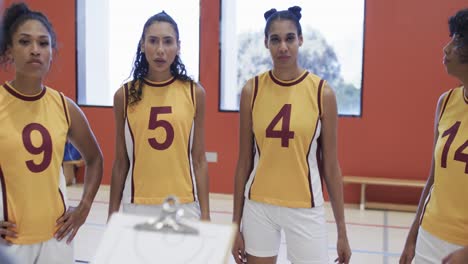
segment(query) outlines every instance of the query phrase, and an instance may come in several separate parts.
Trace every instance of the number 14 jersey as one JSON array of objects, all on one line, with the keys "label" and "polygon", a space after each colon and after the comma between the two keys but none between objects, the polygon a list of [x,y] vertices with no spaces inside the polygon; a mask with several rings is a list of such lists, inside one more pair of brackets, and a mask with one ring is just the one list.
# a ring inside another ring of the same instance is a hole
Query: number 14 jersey
[{"label": "number 14 jersey", "polygon": [[438,237],[453,244],[468,245],[468,150],[468,100],[464,95],[463,87],[459,87],[448,92],[444,99],[442,106],[438,124],[438,130],[439,136],[436,143],[434,157],[434,183],[430,193],[426,201],[426,205],[422,220],[422,226],[425,230]]},{"label": "number 14 jersey", "polygon": [[323,201],[321,177],[319,171],[320,147],[318,141],[321,131],[322,92],[324,81],[317,76],[305,71],[296,79],[291,81],[283,81],[276,78],[270,70],[253,78],[252,115],[255,153],[252,170],[246,185],[245,194],[246,198],[256,201],[280,206],[298,208],[309,208],[322,205]]}]

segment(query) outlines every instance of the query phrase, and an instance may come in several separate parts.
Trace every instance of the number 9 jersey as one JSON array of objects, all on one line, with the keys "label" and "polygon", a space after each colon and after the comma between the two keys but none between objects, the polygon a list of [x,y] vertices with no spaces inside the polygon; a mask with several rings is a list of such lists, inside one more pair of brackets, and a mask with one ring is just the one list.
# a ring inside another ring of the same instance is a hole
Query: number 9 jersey
[{"label": "number 9 jersey", "polygon": [[426,205],[422,216],[422,220],[421,224],[424,229],[433,235],[450,243],[461,245],[468,245],[468,143],[468,99],[464,95],[463,86],[447,92],[442,103],[437,130],[439,134],[435,147],[434,156],[434,183],[430,192],[426,200]]},{"label": "number 9 jersey", "polygon": [[20,93],[12,87],[8,82],[0,87],[0,187],[0,220],[8,221],[16,224],[17,238],[6,238],[15,244],[32,244],[42,242],[52,238],[56,230],[56,222],[64,213],[66,208],[64,195],[65,191],[65,184],[61,168],[66,140],[70,124],[68,106],[63,94],[45,86],[38,95],[28,96]]},{"label": "number 9 jersey", "polygon": [[[195,87],[193,82],[179,80],[174,77],[164,82],[154,82],[144,79],[142,99],[134,104],[127,105],[130,83],[124,84],[125,94],[125,135],[126,149],[130,164],[125,183],[123,195],[123,203],[129,203],[149,205],[161,205],[168,195],[175,195],[181,203],[190,203],[197,200],[194,174],[191,157],[193,134],[194,119],[196,111]],[[138,82],[134,85],[138,87]]]},{"label": "number 9 jersey", "polygon": [[255,152],[252,171],[246,184],[245,193],[246,198],[255,201],[280,206],[296,208],[311,208],[323,204],[322,184],[319,170],[320,148],[318,139],[321,132],[321,104],[324,81],[317,76],[305,71],[296,80],[286,81],[281,81],[273,75],[272,71],[268,71],[253,78],[252,118]]}]

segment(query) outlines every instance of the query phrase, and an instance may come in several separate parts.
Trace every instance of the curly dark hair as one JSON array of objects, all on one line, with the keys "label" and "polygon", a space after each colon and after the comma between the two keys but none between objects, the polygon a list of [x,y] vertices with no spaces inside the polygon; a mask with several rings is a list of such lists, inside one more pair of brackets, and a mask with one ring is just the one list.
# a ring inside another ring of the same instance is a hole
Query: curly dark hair
[{"label": "curly dark hair", "polygon": [[458,11],[454,16],[450,17],[448,22],[449,26],[450,37],[457,36],[457,40],[455,44],[456,44],[460,51],[459,55],[462,63],[468,63],[468,8],[464,9]]},{"label": "curly dark hair", "polygon": [[[146,31],[153,23],[158,22],[166,22],[170,24],[173,28],[176,34],[176,41],[179,42],[179,32],[177,24],[174,19],[170,16],[164,11],[159,13],[152,16],[145,22],[140,40],[138,43],[135,59],[131,74],[133,78],[130,84],[128,97],[128,101],[129,105],[133,104],[141,100],[143,91],[143,78],[148,74],[149,68],[149,64],[141,48],[141,41],[144,40]],[[176,55],[174,60],[170,66],[170,73],[177,79],[185,81],[191,81],[192,79],[187,74],[185,66],[182,61],[179,55]]]},{"label": "curly dark hair", "polygon": [[7,8],[4,13],[1,21],[0,32],[0,65],[6,65],[10,62],[6,55],[6,51],[12,44],[12,39],[13,35],[17,30],[20,25],[29,20],[36,20],[42,23],[46,28],[50,36],[51,40],[51,47],[56,50],[56,35],[53,29],[52,25],[48,19],[43,13],[35,11],[30,10],[25,3],[16,3]]},{"label": "curly dark hair", "polygon": [[265,38],[268,38],[268,36],[271,25],[272,22],[278,20],[289,20],[294,22],[298,32],[298,35],[301,36],[302,34],[302,30],[301,25],[299,21],[302,16],[301,13],[302,8],[298,6],[294,6],[287,9],[288,10],[277,11],[277,10],[273,8],[269,10],[264,13],[264,17],[266,21],[266,25],[264,30]]}]

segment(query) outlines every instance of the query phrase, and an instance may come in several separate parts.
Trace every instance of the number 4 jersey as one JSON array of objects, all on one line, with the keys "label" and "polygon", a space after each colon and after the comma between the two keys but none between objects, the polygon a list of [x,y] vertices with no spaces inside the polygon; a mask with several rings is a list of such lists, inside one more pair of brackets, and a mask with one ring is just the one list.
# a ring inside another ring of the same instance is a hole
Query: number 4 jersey
[{"label": "number 4 jersey", "polygon": [[434,183],[430,193],[426,201],[426,207],[422,219],[422,226],[425,230],[438,237],[453,244],[464,245],[468,245],[468,100],[464,94],[463,88],[459,87],[448,92],[444,99],[441,110],[438,126],[438,130],[439,136],[436,143],[434,157]]},{"label": "number 4 jersey", "polygon": [[323,205],[322,184],[319,169],[320,148],[318,142],[321,131],[321,125],[322,93],[324,81],[317,76],[305,71],[296,79],[291,81],[282,81],[277,78],[269,71],[255,77],[249,81],[253,81],[252,114],[255,152],[252,171],[246,185],[245,196],[251,200],[280,206],[298,208],[308,208]]},{"label": "number 4 jersey", "polygon": [[[152,82],[144,80],[141,100],[129,106],[126,102],[125,134],[126,147],[130,165],[125,184],[123,196],[123,203],[148,204],[161,204],[168,195],[175,195],[181,203],[188,203],[196,200],[196,189],[191,154],[194,119],[196,110],[195,86],[193,82],[178,80],[174,78],[164,82]],[[127,103],[130,83],[123,86]]]},{"label": "number 4 jersey", "polygon": [[14,244],[31,244],[45,241],[52,238],[56,230],[56,221],[64,214],[66,206],[64,198],[65,188],[63,176],[60,172],[69,125],[69,115],[66,100],[62,94],[52,89],[45,87],[40,94],[29,96],[22,94],[13,88],[8,82],[0,87],[0,182],[1,186],[0,199],[0,219],[11,222],[16,224],[17,238],[8,238]]}]

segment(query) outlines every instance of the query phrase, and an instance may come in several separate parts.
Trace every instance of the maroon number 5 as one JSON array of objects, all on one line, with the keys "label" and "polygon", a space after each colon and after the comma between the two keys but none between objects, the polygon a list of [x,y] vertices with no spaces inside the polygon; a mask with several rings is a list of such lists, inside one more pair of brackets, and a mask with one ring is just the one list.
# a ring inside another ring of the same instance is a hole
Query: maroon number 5
[{"label": "maroon number 5", "polygon": [[166,120],[158,120],[158,114],[168,114],[172,113],[172,109],[169,105],[165,107],[152,107],[151,109],[148,129],[153,130],[159,127],[165,128],[166,134],[166,140],[160,144],[155,138],[149,138],[148,141],[152,148],[159,150],[164,150],[170,147],[173,142],[174,138],[174,130],[171,124]]},{"label": "maroon number 5", "polygon": [[[291,108],[292,108],[291,104],[285,104],[271,122],[268,126],[266,130],[266,138],[281,138],[281,147],[289,147],[289,139],[294,138],[294,131],[290,131],[290,126]],[[280,121],[282,120],[281,130],[274,130],[274,128]]]},{"label": "maroon number 5", "polygon": [[[40,124],[36,123],[31,123],[24,127],[22,134],[23,143],[25,147],[28,152],[34,155],[38,155],[43,153],[43,160],[38,164],[35,163],[34,160],[27,160],[25,163],[29,170],[34,173],[38,173],[43,171],[47,169],[51,162],[52,154],[52,140],[50,134],[46,128]],[[42,138],[42,144],[37,147],[32,144],[31,135],[34,130],[40,133]]]},{"label": "maroon number 5", "polygon": [[[462,122],[458,121],[454,124],[454,125],[445,131],[442,135],[442,137],[444,137],[448,136],[448,138],[444,146],[441,157],[441,167],[446,168],[447,166],[447,158],[449,150],[452,144]],[[466,163],[465,169],[465,173],[468,174],[468,154],[464,153],[464,151],[468,146],[468,140],[463,144],[455,151],[454,160]]]}]

